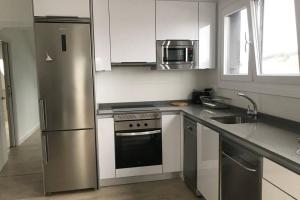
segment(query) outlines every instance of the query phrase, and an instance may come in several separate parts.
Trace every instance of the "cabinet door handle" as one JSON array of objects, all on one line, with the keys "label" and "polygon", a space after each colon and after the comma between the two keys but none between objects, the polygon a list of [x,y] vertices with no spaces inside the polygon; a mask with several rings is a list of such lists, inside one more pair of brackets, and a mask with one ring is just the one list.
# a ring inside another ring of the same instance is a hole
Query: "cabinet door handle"
[{"label": "cabinet door handle", "polygon": [[193,128],[190,126],[186,126],[186,130],[187,128],[188,130],[193,131]]},{"label": "cabinet door handle", "polygon": [[241,163],[230,156],[224,152],[222,152],[223,155],[228,158],[235,163],[244,169],[251,172],[255,172],[258,170],[250,168]]}]

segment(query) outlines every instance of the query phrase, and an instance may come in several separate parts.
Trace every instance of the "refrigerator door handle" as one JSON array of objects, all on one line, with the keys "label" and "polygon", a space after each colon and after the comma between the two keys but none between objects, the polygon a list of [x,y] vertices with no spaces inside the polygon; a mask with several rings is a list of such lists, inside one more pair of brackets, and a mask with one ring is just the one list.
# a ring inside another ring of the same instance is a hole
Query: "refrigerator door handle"
[{"label": "refrigerator door handle", "polygon": [[46,130],[47,126],[47,121],[45,107],[45,101],[42,99],[39,100],[40,111],[41,127],[42,130]]},{"label": "refrigerator door handle", "polygon": [[43,134],[42,137],[42,145],[43,157],[43,161],[45,165],[48,163],[48,138],[46,134]]}]

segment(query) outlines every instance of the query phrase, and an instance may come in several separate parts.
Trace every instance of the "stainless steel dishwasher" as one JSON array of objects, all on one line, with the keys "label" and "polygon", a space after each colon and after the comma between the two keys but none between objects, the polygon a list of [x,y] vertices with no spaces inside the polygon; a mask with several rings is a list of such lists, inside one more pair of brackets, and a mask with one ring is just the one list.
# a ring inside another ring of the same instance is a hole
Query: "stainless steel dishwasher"
[{"label": "stainless steel dishwasher", "polygon": [[222,139],[221,166],[221,188],[222,200],[261,200],[261,158],[257,155],[244,147],[231,141],[232,140]]},{"label": "stainless steel dishwasher", "polygon": [[191,119],[185,116],[184,121],[184,167],[183,165],[184,171],[183,169],[184,180],[187,186],[196,194],[197,194],[197,123]]}]

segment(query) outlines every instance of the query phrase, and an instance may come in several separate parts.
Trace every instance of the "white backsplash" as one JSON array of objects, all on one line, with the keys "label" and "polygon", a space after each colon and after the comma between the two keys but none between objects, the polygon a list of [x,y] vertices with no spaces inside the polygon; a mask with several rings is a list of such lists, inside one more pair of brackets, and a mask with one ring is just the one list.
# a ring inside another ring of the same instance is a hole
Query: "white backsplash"
[{"label": "white backsplash", "polygon": [[114,67],[111,72],[96,72],[95,79],[96,84],[95,88],[96,92],[96,102],[99,103],[132,102],[151,101],[160,101],[169,100],[188,99],[193,89],[202,89],[208,86],[208,79],[206,75],[207,71],[206,70],[196,71],[156,71],[152,70],[148,67]]}]

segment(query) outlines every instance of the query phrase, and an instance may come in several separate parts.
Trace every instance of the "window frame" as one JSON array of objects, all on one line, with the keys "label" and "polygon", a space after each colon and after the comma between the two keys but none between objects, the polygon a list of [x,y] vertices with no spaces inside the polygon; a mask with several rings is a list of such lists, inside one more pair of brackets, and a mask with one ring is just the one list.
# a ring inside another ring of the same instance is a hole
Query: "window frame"
[{"label": "window frame", "polygon": [[[263,83],[268,83],[289,84],[300,84],[300,74],[296,75],[284,75],[286,74],[278,75],[274,75],[262,74],[260,73],[262,65],[262,49],[263,37],[262,39],[263,31],[263,27],[258,27],[258,25],[256,13],[257,0],[250,0],[251,8],[251,15],[252,27],[254,40],[254,47],[255,59],[256,67],[253,69],[254,73],[253,80],[254,82]],[[295,6],[296,28],[297,32],[298,46],[299,67],[300,69],[300,14],[300,3],[296,0],[294,0]],[[264,10],[261,11],[264,12]]]},{"label": "window frame", "polygon": [[[221,66],[219,70],[220,80],[227,81],[244,81],[249,82],[253,81],[253,73],[252,66],[257,64],[253,61],[255,61],[254,50],[252,40],[253,42],[252,17],[251,10],[250,1],[241,1],[234,3],[222,9],[220,19],[221,23],[220,24],[221,43],[220,47],[221,51],[220,56],[221,60],[220,62]],[[226,74],[224,73],[225,69],[225,62],[224,64],[225,58],[225,28],[226,30],[225,23],[225,18],[233,14],[242,10],[247,9],[248,20],[249,38],[250,42],[249,47],[249,51],[248,70],[248,74]]]},{"label": "window frame", "polygon": [[[226,79],[222,78],[223,68],[223,38],[224,38],[222,30],[223,30],[224,15],[231,7],[231,10],[238,9],[239,7],[243,7],[242,2],[245,4],[245,1],[249,2],[251,9],[253,8],[253,0],[227,0],[225,1],[221,1],[219,5],[218,28],[218,41],[219,46],[218,51],[218,56],[217,81],[215,87],[223,90],[234,91],[248,91],[254,93],[266,95],[276,95],[291,98],[300,98],[300,88],[299,86],[300,82],[298,77],[258,77],[256,71],[256,63],[250,66],[253,80],[249,81],[242,80]],[[298,37],[299,39],[300,31],[300,1],[295,1],[296,13],[296,17]],[[249,23],[253,24],[253,11],[251,10],[251,18]],[[300,38],[298,41],[299,51],[300,53]],[[253,61],[256,62],[254,54],[254,55]],[[253,47],[253,54],[255,53]]]}]

